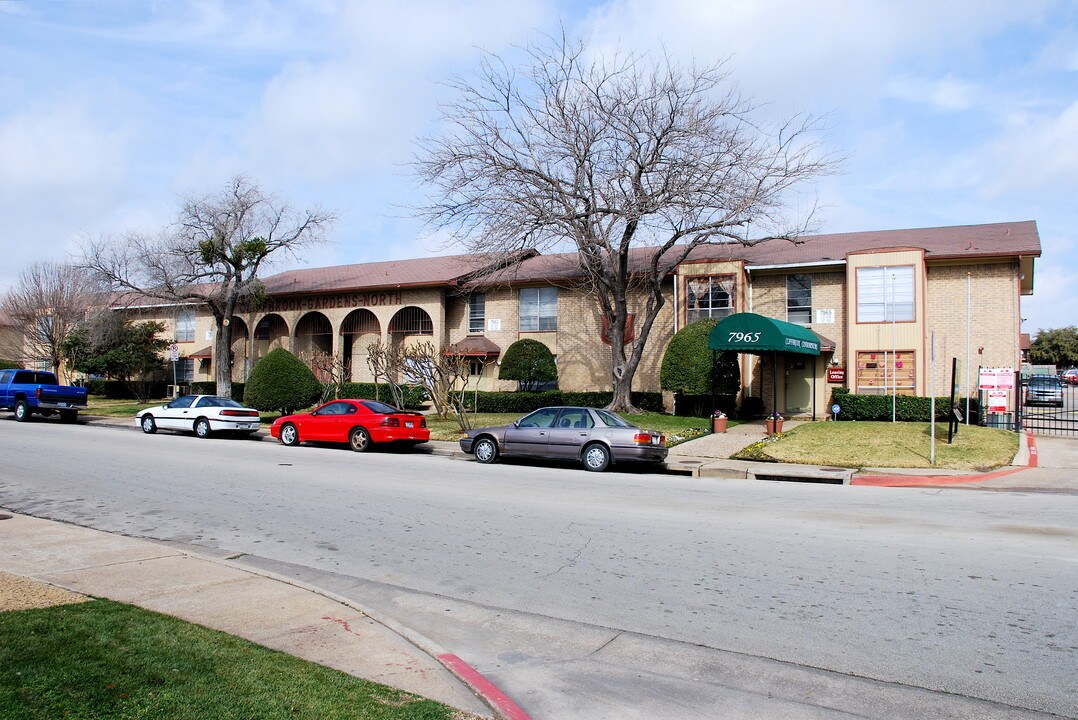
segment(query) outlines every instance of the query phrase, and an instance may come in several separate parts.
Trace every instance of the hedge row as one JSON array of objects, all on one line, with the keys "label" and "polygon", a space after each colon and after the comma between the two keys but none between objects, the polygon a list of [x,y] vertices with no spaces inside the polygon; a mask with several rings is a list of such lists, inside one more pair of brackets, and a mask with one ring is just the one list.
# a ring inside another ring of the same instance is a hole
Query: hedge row
[{"label": "hedge row", "polygon": [[[900,395],[896,396],[892,407],[892,395],[862,395],[850,393],[846,388],[836,388],[833,393],[832,404],[838,404],[841,409],[837,417],[839,421],[891,421],[893,406],[896,420],[906,422],[928,422],[931,414],[931,398]],[[950,397],[936,397],[936,421],[946,421],[951,414]],[[979,419],[980,412],[979,401],[975,398],[970,398],[970,421],[976,423]],[[965,408],[965,398],[956,399],[956,403],[964,412]]]},{"label": "hedge row", "polygon": [[[376,399],[383,402],[392,404],[393,398],[389,385],[385,383],[363,383],[351,382],[342,384],[341,397],[346,398]],[[401,386],[404,407],[410,409],[418,408],[424,405],[428,398],[425,389],[420,386]]]},{"label": "hedge row", "polygon": [[[586,392],[546,391],[542,392],[464,392],[464,406],[470,411],[496,413],[527,413],[543,407],[564,405],[573,406],[606,407],[612,400],[613,392]],[[649,412],[664,412],[664,407],[661,393],[638,392],[631,395],[632,402],[637,408]]]},{"label": "hedge row", "polygon": [[0,359],[0,369],[23,369],[23,364],[19,361],[16,360]]},{"label": "hedge row", "polygon": [[[216,382],[210,381],[191,382],[188,394],[199,395],[217,395],[217,386]],[[232,390],[231,397],[238,402],[243,402],[245,384],[233,382],[231,385]]]},{"label": "hedge row", "polygon": [[132,385],[137,385],[144,390],[143,396],[150,398],[161,398],[166,397],[168,384],[164,382],[146,382],[140,381],[131,383],[115,380],[90,380],[85,384],[90,395],[104,396],[109,399],[126,400],[137,398],[132,389]]}]

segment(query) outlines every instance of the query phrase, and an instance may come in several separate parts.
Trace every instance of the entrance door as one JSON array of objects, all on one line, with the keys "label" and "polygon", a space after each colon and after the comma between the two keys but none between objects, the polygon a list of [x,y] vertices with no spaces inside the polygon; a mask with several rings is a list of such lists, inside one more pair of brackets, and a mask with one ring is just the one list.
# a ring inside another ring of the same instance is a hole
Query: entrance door
[{"label": "entrance door", "polygon": [[806,356],[787,355],[785,363],[785,414],[812,414],[812,397],[813,365],[812,359]]}]

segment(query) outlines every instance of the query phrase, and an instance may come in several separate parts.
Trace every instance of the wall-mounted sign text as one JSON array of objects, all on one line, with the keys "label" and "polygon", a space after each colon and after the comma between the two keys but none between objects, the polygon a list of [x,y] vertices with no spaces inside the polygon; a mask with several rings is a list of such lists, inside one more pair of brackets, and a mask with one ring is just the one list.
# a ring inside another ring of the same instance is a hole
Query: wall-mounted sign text
[{"label": "wall-mounted sign text", "polygon": [[846,379],[846,372],[844,367],[827,367],[826,377],[828,383],[845,383]]},{"label": "wall-mounted sign text", "polygon": [[396,305],[403,305],[403,297],[401,292],[382,292],[380,293],[355,293],[324,296],[304,297],[268,298],[259,310],[267,312],[310,311]]}]

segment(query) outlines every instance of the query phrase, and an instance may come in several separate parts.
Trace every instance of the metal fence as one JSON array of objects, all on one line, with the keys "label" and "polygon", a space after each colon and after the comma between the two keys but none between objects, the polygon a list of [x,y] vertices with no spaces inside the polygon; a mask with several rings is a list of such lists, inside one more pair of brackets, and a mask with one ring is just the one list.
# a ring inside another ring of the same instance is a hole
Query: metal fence
[{"label": "metal fence", "polygon": [[1054,382],[1037,378],[1052,377],[1032,375],[1021,378],[1017,386],[1015,425],[1017,430],[1028,430],[1041,435],[1078,435],[1078,386],[1060,382],[1058,390]]}]

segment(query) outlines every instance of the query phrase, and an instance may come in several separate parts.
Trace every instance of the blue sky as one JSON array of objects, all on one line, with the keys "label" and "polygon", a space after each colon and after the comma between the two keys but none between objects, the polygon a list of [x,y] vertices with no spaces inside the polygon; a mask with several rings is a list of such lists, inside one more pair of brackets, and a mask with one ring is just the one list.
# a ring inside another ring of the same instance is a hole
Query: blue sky
[{"label": "blue sky", "polygon": [[481,49],[502,53],[560,25],[602,47],[665,50],[677,58],[710,61],[726,58],[738,86],[777,115],[803,111],[829,115],[828,146],[848,158],[843,173],[811,187],[823,205],[820,230],[831,232],[1037,220],[1042,242],[1033,295],[1022,302],[1025,331],[1078,324],[1073,298],[1078,264],[1078,2],[969,0],[881,2],[824,0],[616,0],[592,3],[537,0],[385,3],[342,0],[0,0],[0,290],[35,260],[70,258],[82,237],[161,229],[174,217],[182,196],[213,191],[241,172],[300,208],[316,203],[340,213],[332,242],[273,269],[409,258],[444,252],[402,208],[416,201],[419,190],[407,172],[416,137],[435,130],[444,77],[474,68]]}]

